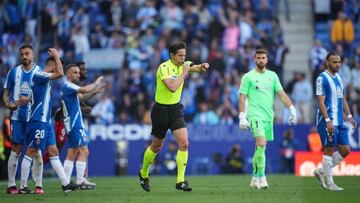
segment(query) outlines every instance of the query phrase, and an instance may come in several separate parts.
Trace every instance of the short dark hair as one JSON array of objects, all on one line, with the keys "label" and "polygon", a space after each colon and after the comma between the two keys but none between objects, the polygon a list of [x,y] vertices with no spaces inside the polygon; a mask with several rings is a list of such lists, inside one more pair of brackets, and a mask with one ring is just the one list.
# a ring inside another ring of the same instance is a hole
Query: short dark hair
[{"label": "short dark hair", "polygon": [[343,59],[342,56],[338,53],[334,51],[332,51],[330,52],[326,55],[326,60],[330,59],[331,56],[340,56],[342,62]]},{"label": "short dark hair", "polygon": [[84,65],[86,63],[83,61],[79,61],[74,63],[78,66]]},{"label": "short dark hair", "polygon": [[[45,62],[45,64],[49,62],[50,61],[54,61],[55,63],[55,58],[52,56],[51,56],[47,58]],[[64,65],[64,63],[62,59],[60,57],[61,64]]]},{"label": "short dark hair", "polygon": [[32,45],[28,44],[26,44],[22,45],[19,49],[19,51],[23,49],[28,48],[32,50],[33,50],[33,49]]},{"label": "short dark hair", "polygon": [[74,63],[71,63],[65,66],[65,73],[69,72],[67,71],[69,70],[73,67],[77,67],[79,66]]},{"label": "short dark hair", "polygon": [[258,54],[266,54],[267,56],[267,52],[268,53],[266,49],[260,48],[256,50],[254,56]]},{"label": "short dark hair", "polygon": [[175,42],[170,45],[168,50],[170,54],[174,54],[174,55],[176,54],[178,50],[182,49],[186,49],[186,44],[183,42]]}]

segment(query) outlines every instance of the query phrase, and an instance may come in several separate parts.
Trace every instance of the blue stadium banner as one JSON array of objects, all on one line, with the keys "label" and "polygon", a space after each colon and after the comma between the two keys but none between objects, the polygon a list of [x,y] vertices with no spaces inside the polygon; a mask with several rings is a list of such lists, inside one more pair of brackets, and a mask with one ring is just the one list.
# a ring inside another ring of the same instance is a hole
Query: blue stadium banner
[{"label": "blue stadium banner", "polygon": [[84,60],[86,63],[88,68],[91,69],[120,69],[123,63],[125,55],[125,51],[122,49],[91,49],[90,51],[84,54]]},{"label": "blue stadium banner", "polygon": [[[89,162],[89,171],[91,175],[136,175],[141,165],[143,153],[150,142],[151,136],[151,126],[147,125],[131,124],[122,125],[118,124],[106,125],[92,124],[89,129],[90,140],[89,147],[90,151]],[[254,151],[254,140],[250,131],[241,132],[237,125],[231,126],[210,126],[188,125],[189,143],[189,158],[187,170],[187,174],[218,174],[221,170],[221,165],[218,160],[219,156],[223,157],[227,155],[234,144],[240,144],[242,153],[244,160],[244,172],[250,173],[252,166],[251,164]],[[266,152],[267,160],[267,173],[279,173],[281,170],[281,154],[284,150],[282,148],[282,143],[285,132],[290,129],[294,132],[294,142],[297,148],[293,151],[308,151],[307,135],[310,133],[311,125],[298,125],[294,126],[282,125],[275,125],[274,130],[275,140],[268,143]],[[174,141],[174,137],[169,132],[163,148],[158,154],[155,166],[153,167],[154,173],[163,174],[163,158],[169,142]],[[350,143],[352,151],[360,151],[360,144],[359,140],[360,136],[359,128],[349,131]]]}]

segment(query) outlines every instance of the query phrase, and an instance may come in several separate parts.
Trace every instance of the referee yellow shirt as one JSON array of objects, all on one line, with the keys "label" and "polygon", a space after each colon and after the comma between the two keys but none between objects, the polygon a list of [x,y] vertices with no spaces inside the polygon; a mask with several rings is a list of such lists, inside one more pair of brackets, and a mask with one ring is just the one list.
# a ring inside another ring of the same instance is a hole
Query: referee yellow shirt
[{"label": "referee yellow shirt", "polygon": [[[169,60],[159,65],[156,76],[157,78],[156,85],[155,100],[157,103],[169,105],[179,103],[180,101],[184,82],[182,82],[182,83],[175,92],[171,92],[167,87],[163,81],[165,79],[171,78],[172,79],[176,79],[180,76],[183,71],[183,66],[177,66],[172,63],[170,59]],[[190,65],[193,62],[189,61],[184,62]]]}]

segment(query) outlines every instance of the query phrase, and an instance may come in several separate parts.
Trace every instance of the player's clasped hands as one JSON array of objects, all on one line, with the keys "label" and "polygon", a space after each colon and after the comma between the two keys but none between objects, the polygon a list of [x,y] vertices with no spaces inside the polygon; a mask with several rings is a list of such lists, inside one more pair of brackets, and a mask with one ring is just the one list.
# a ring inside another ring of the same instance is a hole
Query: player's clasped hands
[{"label": "player's clasped hands", "polygon": [[326,129],[328,136],[332,136],[333,135],[335,130],[332,122],[330,121],[331,122],[326,122],[327,127],[326,128]]},{"label": "player's clasped hands", "polygon": [[248,126],[249,128],[249,123],[246,118],[246,116],[244,112],[240,112],[239,117],[239,126],[241,130],[247,130]]}]

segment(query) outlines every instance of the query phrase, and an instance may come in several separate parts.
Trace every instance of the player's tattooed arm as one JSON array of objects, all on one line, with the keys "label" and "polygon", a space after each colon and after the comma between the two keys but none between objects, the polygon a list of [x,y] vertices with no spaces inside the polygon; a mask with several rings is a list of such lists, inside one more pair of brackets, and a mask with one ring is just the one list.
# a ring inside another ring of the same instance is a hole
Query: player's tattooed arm
[{"label": "player's tattooed arm", "polygon": [[17,109],[17,105],[13,102],[10,101],[9,92],[9,90],[8,89],[4,89],[3,98],[4,103],[7,108],[11,110],[13,110]]}]

